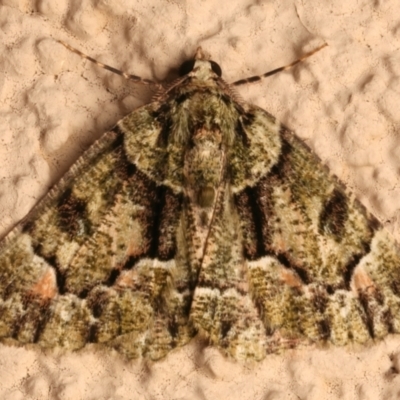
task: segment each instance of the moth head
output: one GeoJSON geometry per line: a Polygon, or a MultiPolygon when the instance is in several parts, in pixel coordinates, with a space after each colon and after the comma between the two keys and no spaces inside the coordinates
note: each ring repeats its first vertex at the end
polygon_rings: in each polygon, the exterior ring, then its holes
{"type": "Polygon", "coordinates": [[[222,71],[220,66],[215,62],[211,60],[208,60],[200,46],[196,52],[193,59],[185,61],[181,66],[179,70],[179,75],[183,76],[187,75],[192,72],[196,72],[205,78],[207,75],[214,74],[221,78],[222,74],[222,71]]]}

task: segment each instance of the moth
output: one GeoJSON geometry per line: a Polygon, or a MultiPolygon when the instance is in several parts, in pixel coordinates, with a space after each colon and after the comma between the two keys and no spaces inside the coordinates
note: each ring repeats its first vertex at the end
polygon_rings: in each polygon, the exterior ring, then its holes
{"type": "MultiPolygon", "coordinates": [[[[378,223],[327,169],[305,144],[267,112],[239,100],[233,88],[291,67],[322,48],[322,46],[293,63],[265,74],[228,84],[221,78],[221,67],[198,51],[193,59],[182,65],[180,78],[162,89],[152,102],[130,113],[91,147],[40,203],[5,239],[0,250],[0,337],[3,344],[36,344],[43,348],[80,349],[89,343],[115,349],[128,358],[146,357],[155,361],[198,335],[235,360],[262,360],[267,354],[304,344],[325,342],[341,345],[353,342],[364,343],[400,330],[400,258],[397,245],[378,223]]],[[[131,80],[147,84],[155,83],[96,63],[131,80]]],[[[64,44],[68,48],[95,62],[90,58],[64,44]]]]}

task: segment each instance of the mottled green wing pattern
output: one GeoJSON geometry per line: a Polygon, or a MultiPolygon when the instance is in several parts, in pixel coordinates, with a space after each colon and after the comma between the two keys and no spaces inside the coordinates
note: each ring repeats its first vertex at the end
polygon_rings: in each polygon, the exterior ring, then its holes
{"type": "MultiPolygon", "coordinates": [[[[9,235],[0,253],[0,337],[9,342],[37,343],[42,347],[78,349],[91,342],[103,343],[116,348],[129,357],[146,356],[159,359],[174,347],[187,342],[194,335],[186,313],[191,297],[190,271],[185,262],[185,253],[177,254],[177,233],[182,205],[182,196],[150,179],[132,163],[126,150],[128,141],[123,131],[118,126],[102,138],[75,164],[70,172],[42,202],[32,214],[9,235]],[[180,269],[176,268],[174,257],[180,257],[180,269]]],[[[126,121],[135,121],[143,147],[150,141],[159,136],[162,125],[155,120],[149,127],[141,125],[142,115],[151,113],[159,106],[154,103],[126,117],[126,121]]],[[[141,149],[136,148],[138,157],[141,149]]]]}
{"type": "Polygon", "coordinates": [[[266,351],[275,351],[277,346],[304,341],[327,341],[341,345],[351,342],[365,342],[373,338],[381,338],[389,333],[400,332],[400,258],[397,245],[358,201],[345,191],[343,186],[308,148],[286,128],[281,127],[280,132],[282,146],[279,159],[272,169],[253,186],[247,188],[236,195],[235,200],[240,215],[242,230],[245,234],[244,253],[248,263],[248,271],[252,298],[257,306],[267,334],[272,337],[266,351]]]}
{"type": "Polygon", "coordinates": [[[392,332],[400,332],[400,258],[396,243],[328,171],[306,146],[264,110],[237,101],[234,92],[220,77],[219,67],[199,56],[191,63],[192,71],[170,86],[152,103],[133,112],[124,118],[89,150],[31,214],[6,239],[0,251],[0,340],[9,343],[35,343],[46,348],[60,347],[75,350],[90,342],[114,348],[129,358],[144,357],[157,360],[198,334],[236,360],[261,360],[269,353],[306,343],[329,342],[340,345],[380,338],[392,332]]]}

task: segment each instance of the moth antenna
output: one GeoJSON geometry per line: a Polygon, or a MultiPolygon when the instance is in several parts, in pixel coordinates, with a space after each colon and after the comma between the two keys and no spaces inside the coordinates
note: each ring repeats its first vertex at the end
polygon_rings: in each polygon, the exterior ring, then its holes
{"type": "Polygon", "coordinates": [[[242,85],[248,83],[252,83],[258,81],[275,74],[280,72],[291,68],[297,64],[303,61],[316,53],[321,50],[329,44],[325,43],[323,45],[317,48],[312,51],[305,54],[303,56],[289,64],[285,66],[281,67],[278,68],[268,72],[261,75],[258,75],[243,79],[237,81],[232,83],[231,85],[236,86],[242,85]]]}
{"type": "Polygon", "coordinates": [[[98,66],[109,71],[124,77],[125,79],[133,81],[133,82],[145,85],[154,85],[158,87],[162,86],[158,83],[148,79],[144,79],[138,76],[133,75],[117,69],[108,65],[104,64],[89,56],[83,53],[77,49],[60,40],[56,40],[61,44],[69,50],[77,54],[83,58],[88,60],[92,62],[98,66]]]}

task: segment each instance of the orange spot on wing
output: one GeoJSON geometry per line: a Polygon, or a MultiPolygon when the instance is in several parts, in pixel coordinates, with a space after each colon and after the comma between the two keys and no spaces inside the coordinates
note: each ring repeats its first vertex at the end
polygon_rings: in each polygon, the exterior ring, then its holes
{"type": "Polygon", "coordinates": [[[369,276],[364,270],[360,268],[356,268],[353,275],[352,282],[352,288],[358,292],[361,291],[366,291],[371,294],[375,292],[375,285],[373,281],[369,276]]]}
{"type": "Polygon", "coordinates": [[[286,284],[291,287],[299,288],[303,286],[303,284],[299,277],[293,272],[289,270],[285,269],[283,269],[281,273],[281,278],[285,284],[286,284]]]}
{"type": "Polygon", "coordinates": [[[44,300],[53,299],[57,295],[58,291],[55,278],[53,271],[49,269],[33,287],[30,291],[32,295],[37,296],[44,300]]]}
{"type": "Polygon", "coordinates": [[[123,288],[133,288],[138,284],[139,280],[138,274],[135,270],[131,270],[129,271],[123,271],[118,278],[116,282],[116,286],[123,288]]]}

